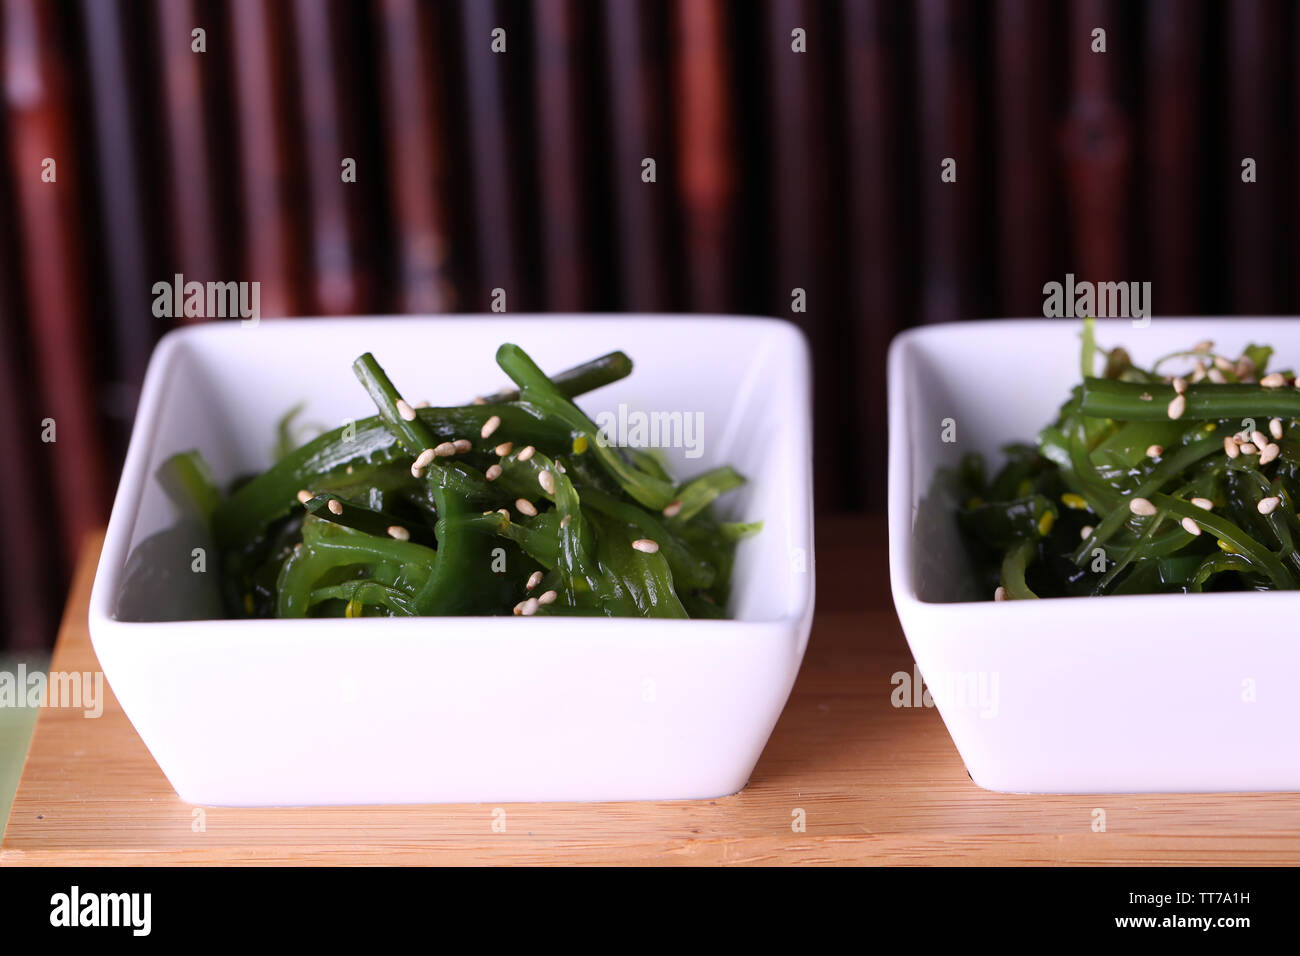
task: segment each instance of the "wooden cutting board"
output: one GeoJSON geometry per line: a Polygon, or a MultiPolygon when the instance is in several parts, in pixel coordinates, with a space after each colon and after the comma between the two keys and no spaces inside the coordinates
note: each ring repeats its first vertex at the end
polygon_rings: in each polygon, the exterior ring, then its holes
{"type": "MultiPolygon", "coordinates": [[[[1036,864],[1059,863],[1300,864],[1300,794],[1031,796],[990,793],[972,783],[934,709],[892,706],[893,674],[914,669],[889,596],[884,521],[874,517],[826,520],[817,527],[818,608],[808,653],[791,698],[747,788],[735,796],[705,801],[591,804],[531,804],[242,809],[192,807],[178,799],[110,693],[100,719],[85,719],[79,709],[43,708],[0,848],[0,864],[165,864],[169,863],[324,864],[683,864],[1036,864]],[[1104,810],[1105,831],[1096,830],[1097,810],[1104,810]]],[[[103,535],[96,535],[84,547],[53,658],[54,671],[98,670],[87,632],[88,596],[103,535]]]]}

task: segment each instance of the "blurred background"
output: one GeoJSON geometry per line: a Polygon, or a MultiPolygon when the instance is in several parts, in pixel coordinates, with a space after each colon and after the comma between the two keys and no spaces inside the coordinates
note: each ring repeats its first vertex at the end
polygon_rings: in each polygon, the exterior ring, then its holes
{"type": "Polygon", "coordinates": [[[914,323],[1041,314],[1045,281],[1151,281],[1156,314],[1299,312],[1293,220],[1300,208],[1294,172],[1300,23],[1294,4],[1269,0],[916,0],[736,0],[374,0],[0,0],[0,535],[1,648],[38,649],[51,643],[82,536],[106,521],[149,352],[171,321],[152,315],[155,281],[260,281],[263,316],[489,310],[493,288],[505,289],[510,312],[587,310],[755,313],[790,317],[806,330],[816,359],[817,504],[822,514],[884,507],[884,351],[893,333],[914,323]],[[1242,182],[1242,158],[1255,159],[1257,182],[1242,182]],[[940,179],[944,159],[955,159],[956,182],[940,179]],[[56,420],[57,442],[40,440],[47,418],[56,420]],[[346,159],[355,160],[355,183],[340,175],[346,159]]]}

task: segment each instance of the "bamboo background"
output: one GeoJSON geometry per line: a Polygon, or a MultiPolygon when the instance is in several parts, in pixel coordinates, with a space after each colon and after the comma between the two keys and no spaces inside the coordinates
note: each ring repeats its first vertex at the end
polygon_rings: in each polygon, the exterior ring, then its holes
{"type": "Polygon", "coordinates": [[[1293,219],[1300,207],[1294,176],[1300,16],[1281,0],[1061,0],[841,0],[445,0],[283,0],[0,0],[0,474],[0,574],[5,646],[36,647],[50,643],[71,560],[82,534],[105,521],[149,352],[167,323],[152,316],[152,283],[171,279],[260,281],[263,315],[488,311],[492,288],[507,289],[509,311],[669,311],[755,313],[791,317],[806,330],[816,359],[817,503],[821,512],[883,508],[884,350],[894,331],[914,323],[1042,313],[1042,283],[1065,277],[1152,282],[1157,314],[1300,312],[1293,219]],[[957,183],[940,182],[942,158],[957,159],[957,183]],[[1244,156],[1258,161],[1258,182],[1240,181],[1244,156]],[[356,159],[357,182],[340,182],[342,158],[356,159]],[[57,442],[40,441],[43,419],[56,419],[57,442]],[[1090,51],[1095,27],[1106,29],[1106,53],[1090,51]],[[657,182],[641,181],[643,158],[655,158],[657,182]],[[57,160],[57,182],[41,181],[44,158],[57,160]],[[806,290],[806,312],[792,313],[793,288],[806,290]],[[495,28],[506,30],[506,53],[490,49],[495,28]],[[193,28],[205,30],[206,52],[192,51],[193,28]],[[794,29],[806,31],[806,53],[791,49],[794,29]]]}

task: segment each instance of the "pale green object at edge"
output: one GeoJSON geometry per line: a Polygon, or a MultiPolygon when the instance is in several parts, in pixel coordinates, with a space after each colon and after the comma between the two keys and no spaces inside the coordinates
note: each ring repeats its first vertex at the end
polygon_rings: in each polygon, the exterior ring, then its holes
{"type": "MultiPolygon", "coordinates": [[[[39,707],[18,707],[0,706],[0,838],[6,828],[12,802],[30,743],[39,707]]],[[[28,674],[38,669],[44,671],[48,666],[48,657],[2,655],[0,659],[0,672],[16,675],[20,661],[25,663],[28,674]]]]}

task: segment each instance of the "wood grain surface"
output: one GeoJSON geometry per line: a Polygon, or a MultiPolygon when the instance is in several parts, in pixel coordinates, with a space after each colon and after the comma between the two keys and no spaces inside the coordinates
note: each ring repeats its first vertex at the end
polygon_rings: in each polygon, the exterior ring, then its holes
{"type": "MultiPolygon", "coordinates": [[[[935,710],[892,707],[890,675],[913,668],[888,592],[884,522],[877,517],[823,521],[818,528],[818,613],[799,681],[747,788],[734,796],[708,801],[592,804],[521,804],[249,809],[197,808],[179,801],[111,694],[100,719],[85,719],[79,709],[43,709],[0,849],[0,864],[985,864],[1300,864],[1300,794],[1025,796],[986,792],[971,782],[935,710]],[[1093,832],[1093,809],[1106,810],[1106,832],[1093,832]],[[792,827],[799,809],[807,820],[805,833],[792,827]],[[497,809],[504,811],[504,833],[493,829],[497,809]]],[[[94,536],[83,551],[52,664],[55,671],[98,670],[86,627],[88,597],[101,538],[94,536]]]]}

